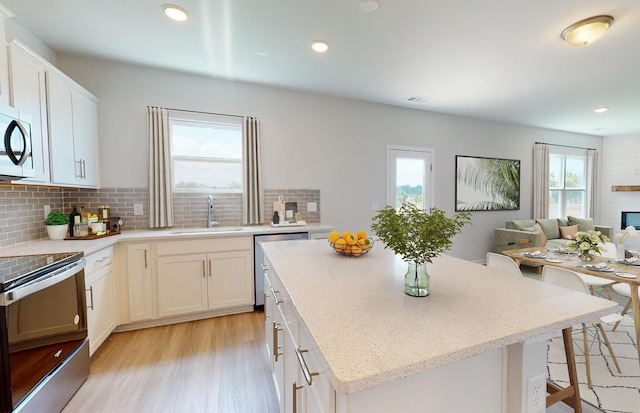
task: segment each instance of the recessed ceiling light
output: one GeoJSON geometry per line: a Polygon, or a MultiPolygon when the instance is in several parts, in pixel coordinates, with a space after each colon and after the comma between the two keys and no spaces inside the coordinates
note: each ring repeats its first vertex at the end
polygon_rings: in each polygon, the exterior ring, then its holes
{"type": "Polygon", "coordinates": [[[318,39],[313,41],[311,46],[314,51],[318,53],[323,53],[327,51],[329,47],[329,43],[327,41],[320,39],[318,39]]]}
{"type": "Polygon", "coordinates": [[[360,6],[363,11],[371,12],[376,10],[377,9],[379,4],[377,0],[361,0],[361,2],[360,6]]]}
{"type": "Polygon", "coordinates": [[[608,111],[610,109],[607,107],[601,107],[594,110],[597,113],[603,113],[608,111]]]}
{"type": "Polygon", "coordinates": [[[573,46],[583,46],[592,43],[600,38],[613,23],[613,17],[606,15],[599,15],[579,21],[568,27],[561,33],[561,37],[573,46]]]}
{"type": "Polygon", "coordinates": [[[163,4],[162,8],[166,16],[173,20],[178,21],[186,21],[188,18],[187,11],[183,8],[179,6],[171,4],[163,4]]]}

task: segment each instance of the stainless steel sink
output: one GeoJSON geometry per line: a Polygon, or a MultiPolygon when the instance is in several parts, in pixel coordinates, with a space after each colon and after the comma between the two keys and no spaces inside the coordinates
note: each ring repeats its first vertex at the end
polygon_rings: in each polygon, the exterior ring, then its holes
{"type": "Polygon", "coordinates": [[[187,229],[172,231],[171,234],[186,234],[207,233],[233,232],[241,231],[245,228],[241,227],[214,227],[212,228],[205,228],[187,229]]]}

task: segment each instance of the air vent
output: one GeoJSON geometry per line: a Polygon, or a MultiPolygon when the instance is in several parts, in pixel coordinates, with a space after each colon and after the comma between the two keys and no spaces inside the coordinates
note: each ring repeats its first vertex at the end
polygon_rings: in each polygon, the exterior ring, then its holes
{"type": "Polygon", "coordinates": [[[431,100],[432,99],[416,96],[412,96],[407,99],[409,102],[422,104],[427,102],[431,100]]]}

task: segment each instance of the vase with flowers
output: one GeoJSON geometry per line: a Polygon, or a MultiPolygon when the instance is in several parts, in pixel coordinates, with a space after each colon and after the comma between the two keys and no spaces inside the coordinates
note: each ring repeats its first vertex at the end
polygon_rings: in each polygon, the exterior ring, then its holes
{"type": "Polygon", "coordinates": [[[627,226],[624,231],[625,232],[620,232],[616,234],[616,238],[618,243],[617,248],[617,254],[618,258],[624,259],[625,255],[624,242],[629,238],[637,238],[638,236],[635,226],[627,226]]]}
{"type": "Polygon", "coordinates": [[[590,230],[588,231],[579,231],[571,239],[566,242],[566,247],[578,252],[578,258],[584,261],[592,261],[594,256],[590,255],[592,251],[596,253],[601,254],[604,247],[604,243],[609,241],[608,237],[599,231],[590,230]]]}
{"type": "Polygon", "coordinates": [[[460,232],[463,226],[471,222],[471,213],[459,213],[450,218],[442,211],[432,207],[430,212],[423,210],[412,204],[407,202],[397,209],[391,206],[386,207],[378,212],[373,218],[372,229],[375,233],[384,243],[384,247],[392,250],[408,264],[408,270],[405,276],[405,284],[404,291],[407,295],[421,297],[429,295],[429,284],[430,278],[426,268],[426,263],[431,263],[433,259],[451,247],[452,243],[451,239],[460,232]]]}

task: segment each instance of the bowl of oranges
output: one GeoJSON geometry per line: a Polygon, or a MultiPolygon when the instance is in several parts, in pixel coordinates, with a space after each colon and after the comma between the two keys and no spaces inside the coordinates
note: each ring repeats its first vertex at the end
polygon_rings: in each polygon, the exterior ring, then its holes
{"type": "Polygon", "coordinates": [[[361,230],[354,233],[345,230],[342,234],[336,231],[331,232],[328,237],[328,241],[332,249],[337,253],[344,256],[357,257],[367,254],[371,249],[374,243],[374,241],[369,237],[365,231],[361,230]]]}

